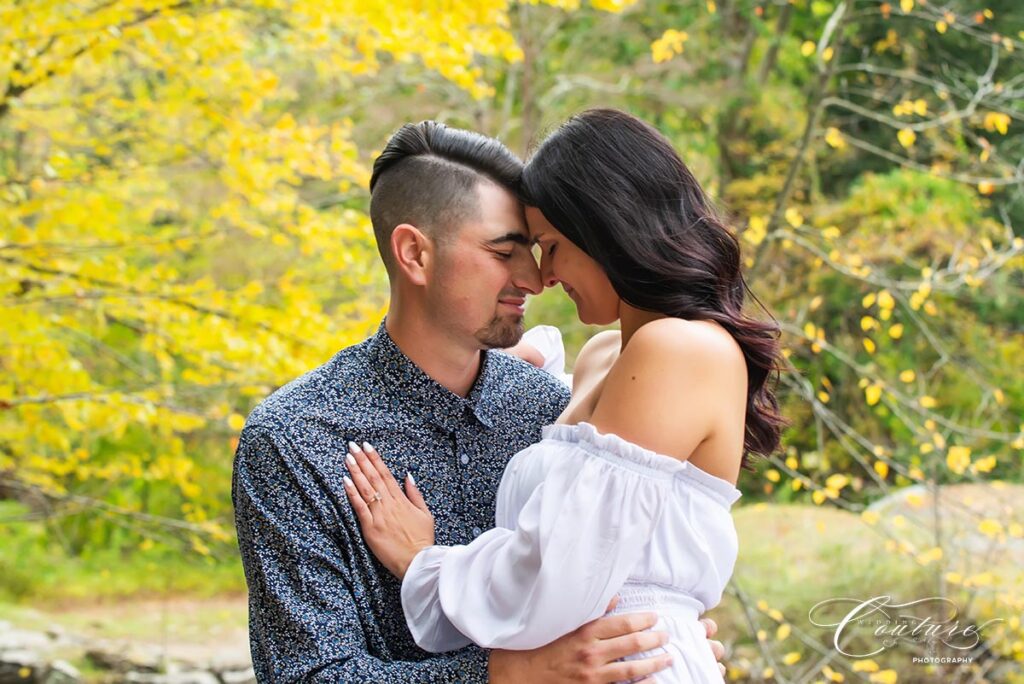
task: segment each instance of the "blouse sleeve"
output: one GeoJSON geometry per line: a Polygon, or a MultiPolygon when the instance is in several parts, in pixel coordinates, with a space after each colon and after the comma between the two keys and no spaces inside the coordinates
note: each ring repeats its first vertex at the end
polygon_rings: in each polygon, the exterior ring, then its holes
{"type": "Polygon", "coordinates": [[[671,475],[630,463],[620,463],[599,452],[586,452],[557,441],[544,440],[529,457],[540,458],[540,447],[565,452],[550,455],[552,464],[543,482],[535,489],[521,511],[515,529],[495,528],[481,535],[467,546],[428,546],[415,557],[402,583],[401,596],[407,623],[417,644],[428,651],[441,652],[474,643],[485,648],[528,650],[542,646],[602,615],[639,559],[663,513],[671,485],[671,475]]]}

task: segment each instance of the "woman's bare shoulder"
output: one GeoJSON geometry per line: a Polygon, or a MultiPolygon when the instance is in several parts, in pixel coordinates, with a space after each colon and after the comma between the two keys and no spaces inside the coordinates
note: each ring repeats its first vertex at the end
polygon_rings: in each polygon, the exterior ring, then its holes
{"type": "Polygon", "coordinates": [[[659,319],[641,327],[632,335],[610,372],[591,419],[600,431],[613,433],[648,449],[685,460],[703,442],[713,436],[721,423],[722,417],[736,407],[743,408],[746,377],[744,358],[741,349],[729,333],[716,324],[678,319],[659,319]]]}

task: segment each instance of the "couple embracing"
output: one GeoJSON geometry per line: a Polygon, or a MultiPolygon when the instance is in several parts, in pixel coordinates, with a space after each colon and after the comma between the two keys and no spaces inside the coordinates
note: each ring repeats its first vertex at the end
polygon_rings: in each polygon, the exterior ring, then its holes
{"type": "Polygon", "coordinates": [[[390,283],[390,307],[376,334],[274,392],[249,415],[236,452],[232,489],[239,543],[249,589],[250,641],[259,681],[404,682],[721,682],[720,646],[700,614],[718,604],[737,559],[737,540],[729,509],[740,495],[735,482],[748,457],[777,449],[782,423],[770,380],[780,364],[777,326],[744,314],[745,285],[738,242],[714,211],[701,187],[668,141],[648,124],[618,110],[594,109],[575,116],[550,135],[525,165],[497,140],[428,121],[400,128],[375,162],[371,183],[371,221],[390,283]],[[500,349],[521,350],[525,299],[560,284],[587,325],[619,323],[620,331],[599,333],[583,347],[574,366],[572,386],[500,349]]]}

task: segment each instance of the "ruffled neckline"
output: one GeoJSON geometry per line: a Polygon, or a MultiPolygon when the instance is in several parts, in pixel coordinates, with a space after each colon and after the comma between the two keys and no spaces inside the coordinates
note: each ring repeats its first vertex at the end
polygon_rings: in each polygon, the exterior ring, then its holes
{"type": "Polygon", "coordinates": [[[728,508],[740,498],[741,492],[730,482],[711,474],[688,461],[684,461],[650,450],[628,441],[612,433],[602,434],[591,423],[582,422],[575,424],[552,424],[542,428],[542,438],[574,444],[600,456],[606,457],[610,456],[649,472],[653,471],[693,483],[701,487],[728,508]]]}

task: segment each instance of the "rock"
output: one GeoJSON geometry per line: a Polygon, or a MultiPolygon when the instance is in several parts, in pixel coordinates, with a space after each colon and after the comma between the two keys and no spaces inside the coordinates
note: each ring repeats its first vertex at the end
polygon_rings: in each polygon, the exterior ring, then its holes
{"type": "Polygon", "coordinates": [[[43,633],[25,630],[10,629],[0,631],[0,652],[8,651],[29,650],[41,650],[50,647],[50,639],[43,633]]]}
{"type": "Polygon", "coordinates": [[[229,671],[221,672],[219,676],[222,684],[256,684],[257,681],[253,667],[246,668],[248,669],[237,671],[229,671]]]}
{"type": "Polygon", "coordinates": [[[58,660],[50,664],[49,668],[45,674],[40,680],[43,684],[73,684],[81,681],[81,674],[76,668],[66,661],[58,660]]]}
{"type": "Polygon", "coordinates": [[[213,673],[198,670],[165,674],[130,672],[125,675],[123,682],[133,684],[220,684],[220,680],[213,673]]]}
{"type": "Polygon", "coordinates": [[[160,671],[161,667],[160,657],[155,654],[142,651],[137,648],[131,648],[123,652],[113,652],[105,648],[94,647],[87,650],[85,656],[97,669],[108,670],[121,673],[132,672],[140,672],[155,673],[160,671]]]}
{"type": "Polygon", "coordinates": [[[41,681],[40,675],[46,668],[44,661],[38,653],[26,650],[8,650],[0,654],[0,684],[35,684],[41,681]]]}

